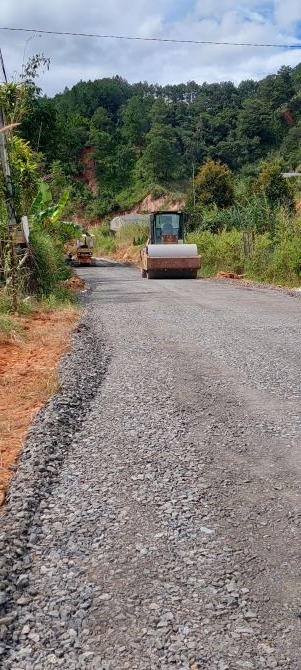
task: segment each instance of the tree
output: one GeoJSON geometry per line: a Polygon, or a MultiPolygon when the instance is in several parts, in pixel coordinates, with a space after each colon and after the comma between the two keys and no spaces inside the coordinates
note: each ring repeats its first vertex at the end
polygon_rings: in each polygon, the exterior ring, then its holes
{"type": "Polygon", "coordinates": [[[195,202],[196,210],[200,211],[205,207],[214,205],[221,209],[231,206],[234,201],[234,191],[232,175],[230,169],[219,161],[208,160],[199,170],[195,180],[194,190],[191,188],[188,195],[186,204],[189,211],[193,211],[194,207],[194,196],[195,202]]]}
{"type": "Polygon", "coordinates": [[[58,146],[65,142],[66,134],[66,129],[64,132],[58,113],[52,100],[44,98],[39,98],[35,97],[31,101],[26,115],[21,124],[20,132],[25,140],[29,141],[33,149],[37,151],[42,152],[46,160],[48,165],[56,158],[58,151],[58,146]]]}
{"type": "Polygon", "coordinates": [[[252,139],[258,136],[261,142],[269,146],[273,140],[273,118],[270,110],[265,103],[259,98],[254,96],[245,100],[243,106],[238,115],[237,128],[239,135],[252,139]]]}
{"type": "Polygon", "coordinates": [[[150,104],[148,99],[143,99],[135,96],[128,100],[123,109],[121,115],[122,128],[121,132],[126,141],[132,146],[140,149],[145,145],[146,135],[150,128],[150,121],[149,116],[150,104]]]}
{"type": "Polygon", "coordinates": [[[99,106],[95,111],[91,119],[90,126],[91,131],[99,131],[112,132],[114,128],[114,123],[113,125],[112,119],[108,111],[103,106],[99,106]]]}
{"type": "Polygon", "coordinates": [[[292,188],[288,183],[288,182],[282,175],[282,164],[280,160],[275,160],[272,162],[264,162],[258,178],[254,182],[252,186],[252,192],[264,192],[271,207],[274,208],[281,206],[285,207],[289,209],[294,209],[294,196],[292,188]]]}
{"type": "Polygon", "coordinates": [[[247,99],[247,98],[255,96],[257,91],[258,86],[258,82],[257,82],[253,80],[242,80],[238,86],[238,91],[239,97],[243,100],[247,99]]]}
{"type": "Polygon", "coordinates": [[[170,124],[172,119],[171,108],[162,98],[157,98],[153,103],[150,113],[151,122],[152,126],[157,125],[161,126],[170,124]]]}
{"type": "Polygon", "coordinates": [[[258,96],[266,105],[268,109],[275,110],[281,105],[289,100],[294,94],[294,87],[291,68],[283,66],[278,72],[277,74],[269,75],[259,83],[257,91],[258,96]]]}
{"type": "Polygon", "coordinates": [[[286,164],[290,166],[295,169],[300,165],[301,161],[301,122],[299,124],[291,127],[288,132],[285,138],[280,147],[280,152],[286,164]]]}
{"type": "Polygon", "coordinates": [[[156,181],[165,183],[174,179],[179,175],[180,165],[180,154],[177,145],[175,133],[172,128],[161,125],[155,125],[147,135],[148,142],[142,157],[139,162],[140,173],[143,177],[145,181],[156,181]]]}

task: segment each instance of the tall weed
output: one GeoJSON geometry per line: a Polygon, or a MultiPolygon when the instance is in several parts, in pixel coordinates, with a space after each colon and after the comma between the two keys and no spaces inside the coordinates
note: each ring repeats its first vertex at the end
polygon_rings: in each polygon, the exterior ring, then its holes
{"type": "Polygon", "coordinates": [[[289,219],[286,215],[279,215],[274,234],[266,233],[255,235],[254,242],[248,255],[244,255],[243,232],[237,230],[223,231],[219,234],[213,234],[207,231],[194,232],[188,235],[187,241],[197,244],[198,250],[202,258],[202,268],[201,275],[210,277],[220,271],[228,271],[241,274],[252,280],[291,286],[299,286],[301,282],[301,221],[289,219]]]}
{"type": "Polygon", "coordinates": [[[54,291],[58,283],[66,279],[72,275],[69,267],[65,263],[61,244],[55,241],[53,238],[37,228],[32,228],[30,235],[30,243],[32,254],[32,275],[35,290],[39,296],[48,296],[54,291]]]}
{"type": "Polygon", "coordinates": [[[117,243],[126,244],[124,243],[132,244],[136,244],[140,241],[141,244],[145,243],[148,237],[149,231],[149,227],[148,223],[140,222],[134,223],[123,226],[117,231],[116,237],[117,243]]]}
{"type": "Polygon", "coordinates": [[[106,254],[115,253],[116,249],[116,244],[108,225],[104,225],[100,226],[94,227],[91,231],[94,237],[93,242],[93,253],[97,255],[98,253],[106,255],[106,254]]]}
{"type": "Polygon", "coordinates": [[[244,271],[244,264],[245,260],[243,246],[243,237],[240,231],[234,229],[230,231],[223,231],[219,234],[214,234],[207,231],[190,233],[187,238],[188,242],[197,244],[198,250],[202,257],[202,267],[201,274],[204,276],[211,276],[220,271],[231,271],[239,274],[244,271]]]}

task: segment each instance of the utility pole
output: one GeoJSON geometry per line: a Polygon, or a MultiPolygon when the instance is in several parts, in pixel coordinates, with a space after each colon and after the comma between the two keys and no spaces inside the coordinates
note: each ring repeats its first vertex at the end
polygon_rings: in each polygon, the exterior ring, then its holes
{"type": "Polygon", "coordinates": [[[38,139],[36,152],[37,151],[38,153],[39,149],[41,136],[42,128],[42,122],[41,122],[39,130],[38,139]]]}
{"type": "Polygon", "coordinates": [[[196,201],[195,184],[195,166],[193,162],[192,167],[192,177],[193,195],[193,210],[195,214],[196,201]]]}
{"type": "MultiPolygon", "coordinates": [[[[13,307],[16,312],[17,310],[17,283],[16,260],[14,245],[14,233],[17,223],[15,214],[14,201],[13,187],[9,162],[7,151],[5,135],[5,125],[4,112],[2,107],[0,107],[0,158],[3,174],[6,193],[6,203],[8,215],[8,239],[9,245],[10,265],[11,277],[13,307]]],[[[5,83],[7,83],[7,79],[4,64],[2,53],[0,48],[0,62],[5,83]]]]}

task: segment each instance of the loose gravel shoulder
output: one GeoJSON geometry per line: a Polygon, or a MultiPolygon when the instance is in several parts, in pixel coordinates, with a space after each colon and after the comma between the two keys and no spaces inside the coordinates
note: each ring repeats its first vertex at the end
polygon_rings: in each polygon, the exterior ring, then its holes
{"type": "Polygon", "coordinates": [[[228,670],[272,668],[298,670],[301,624],[300,547],[300,301],[278,292],[210,282],[143,281],[136,270],[114,265],[82,271],[93,289],[86,299],[87,316],[75,340],[73,351],[62,365],[62,388],[39,415],[27,441],[18,472],[12,482],[0,540],[3,587],[0,597],[3,613],[0,622],[0,657],[4,669],[123,670],[228,670]]]}

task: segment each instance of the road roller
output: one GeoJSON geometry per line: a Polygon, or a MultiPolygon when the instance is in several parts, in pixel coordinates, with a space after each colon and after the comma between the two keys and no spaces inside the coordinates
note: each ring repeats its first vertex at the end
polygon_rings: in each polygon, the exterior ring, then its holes
{"type": "Polygon", "coordinates": [[[183,278],[196,279],[201,265],[201,258],[198,253],[196,244],[189,244],[185,243],[185,227],[187,224],[187,216],[184,212],[178,211],[157,211],[150,214],[150,228],[149,237],[145,247],[141,252],[141,273],[143,278],[153,279],[156,278],[183,278]]]}

